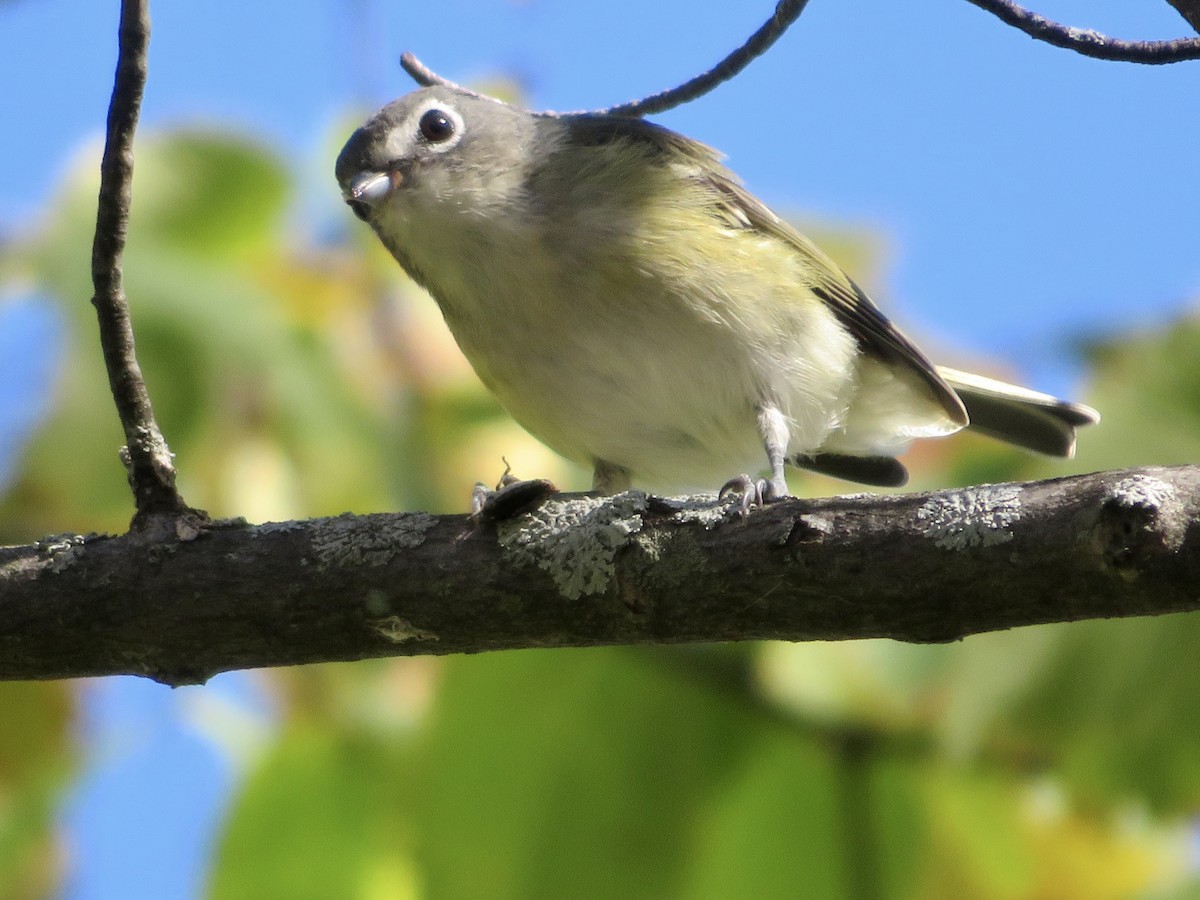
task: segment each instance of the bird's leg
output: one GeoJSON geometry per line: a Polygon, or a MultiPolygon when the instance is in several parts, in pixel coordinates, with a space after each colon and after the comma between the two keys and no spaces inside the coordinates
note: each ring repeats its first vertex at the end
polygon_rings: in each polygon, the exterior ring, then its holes
{"type": "Polygon", "coordinates": [[[786,417],[776,407],[764,406],[759,409],[757,420],[760,434],[767,457],[771,473],[770,479],[755,479],[745,474],[733,478],[720,489],[719,498],[731,493],[739,496],[738,509],[744,514],[752,507],[788,496],[785,469],[789,431],[786,417]]]}
{"type": "Polygon", "coordinates": [[[786,417],[777,408],[765,406],[759,410],[758,421],[759,429],[770,467],[771,477],[760,491],[763,501],[777,500],[788,496],[788,489],[785,472],[785,462],[790,431],[786,417]]]}
{"type": "Polygon", "coordinates": [[[632,487],[630,471],[621,466],[597,459],[594,466],[592,490],[603,495],[612,495],[626,491],[632,487]]]}

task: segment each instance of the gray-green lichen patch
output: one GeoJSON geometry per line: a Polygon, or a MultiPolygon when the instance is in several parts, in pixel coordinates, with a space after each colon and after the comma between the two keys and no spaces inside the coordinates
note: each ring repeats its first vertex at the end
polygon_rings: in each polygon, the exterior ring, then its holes
{"type": "Polygon", "coordinates": [[[1137,473],[1122,478],[1107,488],[1107,496],[1124,506],[1158,510],[1174,502],[1178,495],[1173,486],[1157,478],[1141,473],[1137,473]]]}
{"type": "Polygon", "coordinates": [[[386,564],[399,552],[417,547],[424,542],[426,534],[436,523],[436,518],[428,513],[419,512],[399,515],[354,516],[347,514],[337,517],[313,520],[311,547],[319,571],[342,566],[373,566],[386,564]]]}
{"type": "Polygon", "coordinates": [[[917,518],[923,523],[922,532],[925,537],[934,540],[938,547],[948,550],[959,550],[979,546],[990,546],[1005,543],[1013,539],[1011,528],[1021,517],[1020,486],[1008,484],[978,486],[951,493],[932,496],[916,511],[917,518]]]}
{"type": "Polygon", "coordinates": [[[1173,550],[1181,546],[1186,534],[1188,523],[1178,492],[1174,486],[1151,475],[1136,473],[1124,477],[1106,488],[1106,505],[1111,505],[1123,510],[1139,510],[1151,516],[1161,534],[1165,546],[1173,550]]]}
{"type": "Polygon", "coordinates": [[[533,564],[549,573],[564,596],[569,599],[604,592],[614,573],[614,560],[616,555],[643,526],[642,514],[647,510],[647,498],[642,492],[630,491],[611,498],[581,497],[562,500],[552,499],[530,514],[500,525],[497,530],[499,542],[519,564],[533,564]]]}
{"type": "Polygon", "coordinates": [[[710,530],[728,521],[734,509],[740,503],[739,498],[732,494],[722,499],[713,493],[698,494],[666,498],[656,498],[656,502],[670,509],[673,520],[682,524],[700,524],[706,530],[710,530]]]}
{"type": "Polygon", "coordinates": [[[394,644],[401,644],[410,641],[435,641],[439,640],[438,636],[431,632],[417,628],[409,621],[401,617],[393,615],[370,622],[371,628],[385,639],[394,644]]]}

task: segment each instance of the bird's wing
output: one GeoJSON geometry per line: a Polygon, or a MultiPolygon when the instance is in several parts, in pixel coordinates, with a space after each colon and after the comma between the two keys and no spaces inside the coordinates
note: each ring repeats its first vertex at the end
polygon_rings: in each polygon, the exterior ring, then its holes
{"type": "Polygon", "coordinates": [[[893,366],[901,366],[918,376],[953,423],[964,426],[968,423],[967,412],[960,398],[925,354],[878,309],[871,299],[819,248],[784,221],[733,179],[719,171],[704,176],[722,199],[722,204],[733,221],[767,234],[785,243],[804,259],[806,270],[812,273],[811,291],[832,310],[865,350],[893,366]]]}
{"type": "Polygon", "coordinates": [[[572,134],[573,145],[600,145],[621,139],[638,143],[650,149],[664,164],[692,163],[695,179],[711,192],[724,219],[733,227],[753,229],[782,241],[802,257],[813,281],[807,287],[833,311],[865,350],[891,366],[898,366],[917,377],[954,425],[965,426],[969,419],[962,401],[923,352],[888,319],[867,296],[830,258],[745,189],[733,174],[721,164],[719,154],[710,147],[671,130],[639,118],[586,114],[559,118],[572,134]]]}

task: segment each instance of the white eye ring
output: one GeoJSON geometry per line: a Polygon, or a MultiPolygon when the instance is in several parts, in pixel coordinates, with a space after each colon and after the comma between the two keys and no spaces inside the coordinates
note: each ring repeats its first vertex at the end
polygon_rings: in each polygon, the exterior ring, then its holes
{"type": "Polygon", "coordinates": [[[431,99],[416,109],[405,122],[404,131],[431,152],[444,152],[454,147],[461,139],[465,130],[465,125],[461,116],[454,108],[447,103],[431,99]],[[445,136],[439,136],[441,131],[445,131],[445,136]],[[430,117],[431,112],[437,115],[430,117]]]}

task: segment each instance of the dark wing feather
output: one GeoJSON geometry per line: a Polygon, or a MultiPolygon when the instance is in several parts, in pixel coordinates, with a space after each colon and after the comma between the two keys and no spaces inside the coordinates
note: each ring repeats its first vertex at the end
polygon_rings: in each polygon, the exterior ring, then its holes
{"type": "Polygon", "coordinates": [[[953,422],[965,426],[968,421],[966,409],[954,389],[944,380],[928,357],[879,310],[867,295],[814,244],[785,222],[729,176],[719,171],[707,178],[721,195],[735,218],[786,243],[803,257],[814,277],[809,289],[832,310],[865,350],[890,364],[903,366],[919,377],[953,422]]]}

